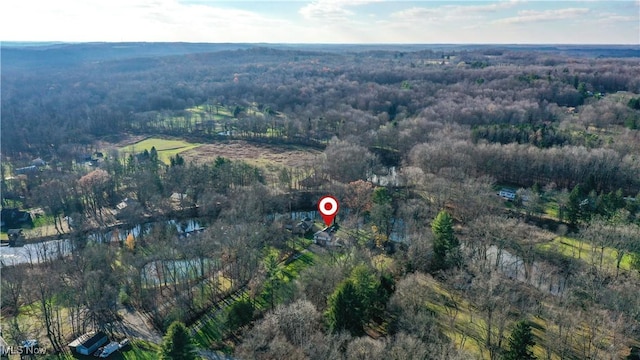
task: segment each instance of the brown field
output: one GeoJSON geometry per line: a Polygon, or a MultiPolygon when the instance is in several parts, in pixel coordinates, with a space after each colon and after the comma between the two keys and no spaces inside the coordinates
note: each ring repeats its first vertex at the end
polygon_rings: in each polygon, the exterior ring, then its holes
{"type": "Polygon", "coordinates": [[[263,167],[281,166],[292,167],[298,167],[310,162],[322,152],[316,150],[290,146],[276,146],[265,144],[256,144],[238,140],[223,143],[203,144],[197,148],[186,151],[180,154],[187,162],[194,161],[201,164],[214,161],[218,156],[234,160],[241,160],[253,165],[263,167]]]}

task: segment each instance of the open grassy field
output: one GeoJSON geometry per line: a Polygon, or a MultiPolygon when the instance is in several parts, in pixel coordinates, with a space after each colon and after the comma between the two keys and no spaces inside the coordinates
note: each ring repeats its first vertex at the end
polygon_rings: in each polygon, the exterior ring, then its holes
{"type": "MultiPolygon", "coordinates": [[[[603,252],[599,247],[594,247],[591,243],[573,238],[565,237],[556,237],[553,241],[537,245],[538,249],[546,251],[556,252],[566,256],[581,260],[589,264],[599,266],[601,254],[604,268],[610,271],[615,272],[618,253],[617,249],[610,247],[605,247],[603,252]]],[[[625,254],[622,259],[619,267],[624,270],[630,270],[631,266],[632,258],[629,254],[625,254]]]]}
{"type": "MultiPolygon", "coordinates": [[[[215,132],[224,131],[224,124],[232,125],[238,120],[233,114],[235,106],[202,104],[197,106],[187,108],[182,112],[178,112],[174,115],[170,116],[163,114],[158,114],[158,121],[154,122],[155,126],[166,128],[179,129],[190,131],[195,131],[199,129],[208,128],[215,132]]],[[[258,109],[259,107],[257,103],[252,103],[247,106],[243,106],[242,111],[244,114],[255,117],[265,117],[264,113],[258,109]]],[[[280,114],[276,116],[284,116],[280,114]]]]}
{"type": "Polygon", "coordinates": [[[220,116],[228,117],[232,117],[232,113],[226,106],[220,105],[213,105],[202,104],[202,105],[195,106],[185,110],[193,114],[204,114],[209,113],[220,116]]]}
{"type": "Polygon", "coordinates": [[[221,105],[207,105],[205,104],[185,109],[186,116],[178,115],[167,117],[158,114],[160,121],[155,124],[162,127],[166,127],[184,129],[195,129],[204,124],[213,121],[214,125],[214,131],[223,131],[220,122],[236,120],[233,118],[232,111],[228,107],[221,105]]]}
{"type": "Polygon", "coordinates": [[[307,164],[311,163],[321,152],[315,149],[311,149],[298,146],[290,146],[286,145],[278,146],[252,143],[240,140],[234,140],[218,143],[204,144],[181,153],[187,163],[191,162],[195,162],[200,164],[213,162],[218,156],[237,161],[242,161],[262,169],[264,175],[268,182],[276,182],[279,174],[282,168],[300,168],[307,164]]]}
{"type": "Polygon", "coordinates": [[[186,161],[195,161],[199,163],[205,163],[214,161],[216,157],[220,156],[232,160],[239,160],[244,161],[252,165],[261,167],[272,166],[277,166],[298,167],[313,160],[321,151],[308,149],[300,147],[284,146],[276,146],[264,144],[256,144],[238,140],[218,143],[206,144],[192,148],[182,154],[186,161]]]}
{"type": "Polygon", "coordinates": [[[135,154],[140,153],[146,150],[150,151],[152,147],[155,147],[158,153],[159,159],[166,164],[169,164],[170,158],[180,153],[197,148],[201,144],[195,144],[180,140],[170,139],[154,138],[152,137],[138,142],[134,144],[123,147],[119,149],[122,154],[135,154]]]}

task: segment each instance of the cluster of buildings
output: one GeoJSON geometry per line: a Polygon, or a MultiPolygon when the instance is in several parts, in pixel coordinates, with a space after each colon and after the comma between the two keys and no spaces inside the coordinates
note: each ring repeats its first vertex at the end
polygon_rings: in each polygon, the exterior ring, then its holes
{"type": "Polygon", "coordinates": [[[42,168],[46,166],[46,162],[40,158],[39,158],[32,160],[30,165],[28,166],[14,169],[14,174],[17,175],[24,175],[36,173],[42,168]]]}
{"type": "MultiPolygon", "coordinates": [[[[338,242],[338,238],[336,237],[336,233],[338,229],[338,225],[334,224],[335,225],[328,226],[320,230],[313,233],[313,242],[321,246],[339,246],[338,242]]],[[[312,218],[306,217],[303,219],[294,226],[287,227],[295,234],[303,236],[313,231],[315,223],[312,218]]]]}

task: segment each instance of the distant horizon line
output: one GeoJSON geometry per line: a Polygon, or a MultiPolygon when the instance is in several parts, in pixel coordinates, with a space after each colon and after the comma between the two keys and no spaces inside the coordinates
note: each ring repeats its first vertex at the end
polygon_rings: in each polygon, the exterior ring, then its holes
{"type": "Polygon", "coordinates": [[[377,43],[349,43],[329,42],[325,43],[317,42],[202,42],[180,41],[62,41],[52,40],[40,41],[28,40],[24,41],[20,40],[0,40],[0,45],[9,44],[22,44],[35,46],[40,45],[65,44],[181,44],[204,45],[224,45],[228,44],[239,45],[311,45],[324,46],[328,45],[333,46],[351,46],[355,45],[362,46],[440,46],[623,46],[636,47],[640,48],[640,44],[628,43],[498,43],[434,43],[402,43],[398,42],[388,43],[383,42],[377,43]]]}

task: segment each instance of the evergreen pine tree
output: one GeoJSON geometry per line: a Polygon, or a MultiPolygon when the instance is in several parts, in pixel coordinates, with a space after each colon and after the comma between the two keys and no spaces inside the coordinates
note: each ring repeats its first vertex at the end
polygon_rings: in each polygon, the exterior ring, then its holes
{"type": "Polygon", "coordinates": [[[325,313],[330,329],[335,332],[342,330],[347,330],[353,335],[358,336],[364,334],[364,326],[378,313],[384,311],[390,295],[390,290],[393,286],[393,280],[385,279],[384,285],[371,269],[362,265],[354,267],[349,277],[338,286],[332,295],[329,296],[327,312],[325,313]]]}
{"type": "Polygon", "coordinates": [[[531,350],[531,348],[535,343],[530,325],[525,321],[518,322],[509,339],[509,349],[505,352],[504,360],[534,360],[536,358],[531,350]]]}
{"type": "Polygon", "coordinates": [[[354,335],[363,335],[363,324],[365,317],[365,311],[362,299],[359,295],[355,285],[352,280],[347,280],[338,286],[336,290],[328,299],[328,309],[326,314],[329,326],[331,330],[337,332],[341,330],[347,330],[354,335]]]}
{"type": "Polygon", "coordinates": [[[184,324],[178,321],[174,321],[169,327],[165,335],[158,355],[161,360],[193,360],[198,359],[194,344],[193,344],[188,330],[184,324]]]}
{"type": "Polygon", "coordinates": [[[254,308],[252,301],[248,299],[244,299],[235,302],[228,308],[227,313],[226,324],[228,328],[234,330],[240,327],[247,325],[251,322],[253,318],[254,308]]]}
{"type": "Polygon", "coordinates": [[[578,183],[572,190],[569,195],[569,199],[567,209],[567,217],[570,223],[574,225],[578,223],[583,217],[583,202],[582,204],[584,194],[582,188],[578,183]]]}
{"type": "Polygon", "coordinates": [[[452,265],[457,263],[456,258],[456,251],[459,246],[459,241],[455,236],[453,230],[453,220],[449,214],[445,211],[440,211],[432,223],[432,231],[434,235],[434,243],[433,247],[434,253],[434,266],[436,270],[445,269],[452,265]]]}

